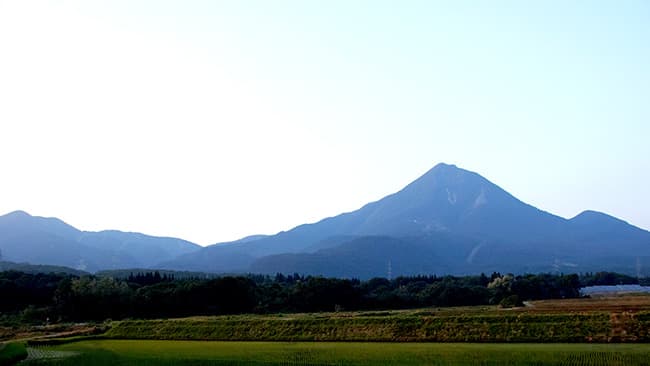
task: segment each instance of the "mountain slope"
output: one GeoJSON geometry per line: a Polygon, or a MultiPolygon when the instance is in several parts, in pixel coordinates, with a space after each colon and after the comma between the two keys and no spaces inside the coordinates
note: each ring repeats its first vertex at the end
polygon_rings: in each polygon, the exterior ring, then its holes
{"type": "Polygon", "coordinates": [[[175,238],[150,236],[140,233],[124,232],[113,230],[107,230],[96,232],[83,232],[77,239],[79,243],[95,248],[100,249],[110,248],[115,251],[127,253],[134,258],[143,266],[148,267],[164,260],[168,260],[179,256],[185,254],[194,252],[201,248],[199,245],[180,239],[175,238]]]}
{"type": "Polygon", "coordinates": [[[395,274],[413,273],[417,267],[437,273],[477,273],[481,271],[546,271],[563,270],[572,271],[616,268],[625,272],[634,272],[639,267],[650,266],[650,233],[604,214],[588,212],[569,221],[524,203],[478,174],[448,164],[439,164],[398,192],[359,209],[271,236],[243,243],[217,244],[161,264],[163,268],[220,272],[238,271],[333,274],[349,277],[384,274],[389,257],[399,255],[395,274]]]}
{"type": "Polygon", "coordinates": [[[65,266],[82,270],[94,271],[104,269],[145,267],[200,249],[198,245],[178,239],[153,237],[137,233],[127,233],[116,231],[88,232],[78,230],[58,219],[32,216],[22,211],[16,211],[0,217],[0,252],[2,259],[10,261],[65,266]]]}
{"type": "Polygon", "coordinates": [[[386,236],[366,236],[358,237],[335,247],[322,249],[313,253],[289,253],[266,256],[258,259],[252,263],[249,270],[254,273],[273,274],[280,272],[287,273],[306,273],[331,277],[352,277],[359,278],[386,277],[393,274],[398,275],[426,275],[434,273],[453,273],[457,272],[452,265],[465,259],[465,252],[471,249],[472,243],[460,240],[442,234],[416,238],[398,238],[386,236]],[[412,258],[419,258],[415,262],[412,258]]]}

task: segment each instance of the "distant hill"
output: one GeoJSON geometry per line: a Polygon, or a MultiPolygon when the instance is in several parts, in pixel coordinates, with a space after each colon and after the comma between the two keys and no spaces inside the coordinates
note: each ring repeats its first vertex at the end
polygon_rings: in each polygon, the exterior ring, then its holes
{"type": "Polygon", "coordinates": [[[159,275],[164,276],[172,277],[176,280],[185,279],[208,279],[220,277],[220,274],[201,272],[180,271],[155,269],[151,268],[133,268],[131,269],[105,270],[99,271],[94,274],[99,277],[110,277],[118,279],[126,279],[132,275],[144,274],[157,272],[159,275]]]}
{"type": "Polygon", "coordinates": [[[478,174],[448,164],[439,164],[400,191],[357,210],[256,240],[213,245],[160,264],[161,268],[216,272],[304,273],[363,278],[378,276],[425,273],[458,274],[496,271],[529,272],[571,272],[609,270],[633,274],[650,274],[650,233],[602,213],[587,211],[570,220],[545,212],[523,202],[478,174]]]}
{"type": "Polygon", "coordinates": [[[41,273],[60,273],[73,275],[78,276],[88,275],[90,273],[83,271],[77,270],[70,268],[61,266],[43,265],[36,265],[25,263],[19,263],[4,261],[0,261],[0,272],[7,271],[17,271],[21,272],[34,274],[41,273]]]}
{"type": "Polygon", "coordinates": [[[140,267],[147,267],[159,262],[169,260],[180,255],[196,251],[201,247],[193,243],[179,239],[148,236],[143,234],[114,231],[88,232],[79,230],[58,219],[32,216],[22,211],[16,211],[0,217],[0,252],[2,259],[15,262],[64,266],[86,271],[96,271],[102,269],[110,269],[140,267]]]}

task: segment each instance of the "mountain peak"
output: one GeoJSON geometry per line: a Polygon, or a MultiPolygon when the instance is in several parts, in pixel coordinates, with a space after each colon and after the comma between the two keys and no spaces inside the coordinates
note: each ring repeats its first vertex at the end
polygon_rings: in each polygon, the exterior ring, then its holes
{"type": "Polygon", "coordinates": [[[610,216],[608,215],[598,211],[590,210],[585,210],[574,217],[572,220],[575,219],[582,218],[595,217],[610,216]]]}
{"type": "Polygon", "coordinates": [[[612,216],[602,212],[593,210],[585,210],[574,217],[570,219],[572,220],[576,220],[598,218],[614,218],[612,216]]]}
{"type": "Polygon", "coordinates": [[[454,164],[449,164],[442,162],[441,162],[437,164],[431,169],[458,169],[458,167],[454,164]]]}
{"type": "Polygon", "coordinates": [[[10,217],[32,217],[30,214],[24,211],[20,210],[16,210],[5,215],[3,216],[10,217]]]}
{"type": "Polygon", "coordinates": [[[628,223],[620,219],[607,214],[602,212],[591,210],[585,210],[579,214],[569,220],[572,222],[577,223],[602,223],[613,223],[628,224],[628,223]]]}
{"type": "Polygon", "coordinates": [[[425,175],[434,174],[441,174],[457,172],[462,170],[455,165],[453,164],[449,164],[441,162],[437,164],[426,173],[425,175]]]}
{"type": "Polygon", "coordinates": [[[475,185],[488,182],[483,177],[473,172],[460,168],[453,164],[439,163],[417,179],[405,187],[404,191],[416,190],[420,200],[427,196],[427,192],[429,192],[436,187],[439,189],[449,188],[453,186],[463,186],[470,182],[471,185],[475,185]]]}

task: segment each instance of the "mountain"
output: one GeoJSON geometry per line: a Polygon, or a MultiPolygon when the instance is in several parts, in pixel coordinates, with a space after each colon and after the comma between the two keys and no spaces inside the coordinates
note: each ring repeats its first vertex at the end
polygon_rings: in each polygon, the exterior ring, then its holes
{"type": "Polygon", "coordinates": [[[78,276],[89,275],[88,272],[78,270],[67,267],[60,266],[46,265],[36,265],[25,263],[17,263],[6,261],[0,261],[0,272],[5,271],[15,271],[33,274],[44,273],[52,273],[73,275],[78,276]]]}
{"type": "Polygon", "coordinates": [[[605,214],[589,211],[568,220],[528,205],[478,174],[448,164],[439,164],[398,192],[356,210],[256,240],[216,244],[159,264],[160,268],[213,272],[305,273],[364,278],[388,274],[388,267],[393,275],[426,273],[453,274],[505,271],[519,272],[616,270],[627,273],[650,272],[650,233],[605,214]]]}
{"type": "Polygon", "coordinates": [[[180,239],[148,236],[140,233],[129,233],[117,231],[105,231],[95,232],[81,231],[58,219],[32,216],[22,211],[16,211],[0,217],[0,249],[1,259],[14,262],[23,262],[71,267],[80,270],[94,271],[105,269],[148,267],[156,263],[174,258],[180,255],[197,251],[201,246],[180,239]]]}
{"type": "Polygon", "coordinates": [[[79,230],[58,219],[37,217],[18,211],[0,217],[0,260],[62,266],[91,271],[136,268],[217,273],[295,273],[362,278],[425,274],[474,274],[482,272],[564,272],[613,271],[636,275],[650,275],[650,233],[604,213],[586,211],[568,220],[526,204],[478,174],[452,165],[439,164],[396,193],[352,211],[270,236],[256,235],[203,248],[183,240],[116,231],[87,232],[79,230]]]}

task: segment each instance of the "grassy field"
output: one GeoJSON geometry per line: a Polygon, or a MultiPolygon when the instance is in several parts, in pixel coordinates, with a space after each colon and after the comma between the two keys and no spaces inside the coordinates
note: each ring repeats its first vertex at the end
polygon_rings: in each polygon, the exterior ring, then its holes
{"type": "Polygon", "coordinates": [[[79,355],[60,359],[50,358],[28,361],[24,365],[108,365],[112,366],[141,365],[292,365],[360,365],[388,365],[569,365],[649,365],[650,345],[632,344],[527,344],[415,343],[343,343],[327,342],[313,343],[297,342],[293,343],[279,342],[218,342],[184,341],[93,340],[46,348],[56,351],[74,352],[79,355]]]}
{"type": "Polygon", "coordinates": [[[526,308],[504,309],[486,306],[392,311],[257,315],[245,315],[156,320],[128,320],[114,323],[105,336],[116,339],[279,341],[369,341],[392,342],[528,342],[532,343],[601,342],[650,342],[650,296],[627,296],[617,298],[559,300],[531,302],[526,308]]]}

